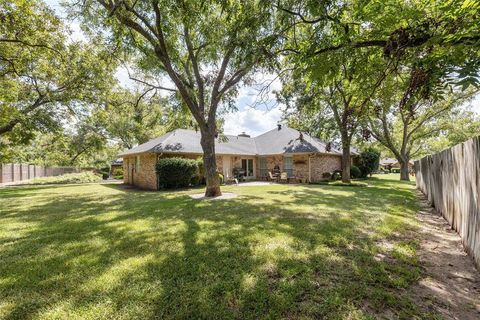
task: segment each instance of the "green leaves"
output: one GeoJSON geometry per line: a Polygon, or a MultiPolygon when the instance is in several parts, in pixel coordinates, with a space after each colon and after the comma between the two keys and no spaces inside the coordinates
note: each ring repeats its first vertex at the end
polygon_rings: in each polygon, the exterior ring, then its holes
{"type": "MultiPolygon", "coordinates": [[[[82,109],[82,105],[89,103],[97,103],[103,92],[114,82],[112,75],[115,66],[107,59],[108,55],[94,43],[89,44],[72,42],[67,39],[67,28],[43,3],[29,0],[21,1],[13,1],[0,0],[0,19],[9,23],[0,23],[0,108],[0,133],[3,139],[16,127],[21,127],[20,132],[25,133],[21,141],[26,142],[33,131],[53,131],[59,128],[61,120],[66,120],[82,109]]],[[[10,138],[18,137],[18,134],[12,134],[10,138]]]]}

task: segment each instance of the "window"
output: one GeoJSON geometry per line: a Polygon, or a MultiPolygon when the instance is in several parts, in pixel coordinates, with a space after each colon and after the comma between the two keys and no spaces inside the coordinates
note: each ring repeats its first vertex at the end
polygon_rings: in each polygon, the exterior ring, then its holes
{"type": "Polygon", "coordinates": [[[291,156],[284,156],[284,160],[283,163],[284,167],[284,171],[287,172],[288,176],[293,176],[293,157],[291,156]]]}

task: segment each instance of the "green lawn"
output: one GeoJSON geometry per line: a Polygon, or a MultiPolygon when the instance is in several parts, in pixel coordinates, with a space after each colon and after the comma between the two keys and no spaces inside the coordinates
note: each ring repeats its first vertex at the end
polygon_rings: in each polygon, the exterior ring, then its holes
{"type": "Polygon", "coordinates": [[[198,193],[201,189],[173,192],[146,192],[129,190],[117,185],[88,184],[80,185],[30,186],[0,189],[0,319],[127,319],[164,318],[313,319],[364,319],[387,314],[410,319],[415,316],[426,317],[408,295],[408,289],[422,273],[416,257],[416,241],[401,235],[416,228],[416,203],[412,183],[397,182],[398,175],[384,175],[369,181],[370,187],[287,185],[248,187],[228,186],[222,190],[237,193],[239,197],[229,200],[202,201],[190,199],[187,193],[198,193]]]}

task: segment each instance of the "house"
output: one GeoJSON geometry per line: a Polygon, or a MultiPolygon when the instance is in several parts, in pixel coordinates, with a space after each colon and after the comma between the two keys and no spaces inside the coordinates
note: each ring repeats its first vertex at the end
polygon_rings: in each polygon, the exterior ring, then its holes
{"type": "MultiPolygon", "coordinates": [[[[400,165],[398,161],[398,160],[391,158],[385,158],[380,160],[380,167],[386,170],[392,171],[390,170],[394,169],[400,169],[400,165]]],[[[414,162],[410,160],[409,163],[408,168],[409,166],[409,170],[413,170],[414,162]]]]}
{"type": "MultiPolygon", "coordinates": [[[[224,175],[226,180],[233,178],[234,172],[241,170],[244,174],[246,179],[265,179],[276,166],[282,171],[302,182],[313,182],[322,180],[322,173],[341,170],[341,151],[333,147],[329,148],[325,142],[294,129],[279,124],[277,128],[253,138],[244,133],[237,136],[229,135],[218,137],[215,143],[217,170],[224,175]]],[[[157,189],[157,181],[155,165],[159,158],[177,156],[195,159],[202,156],[203,152],[200,143],[200,133],[192,130],[177,129],[122,153],[118,156],[123,158],[124,174],[124,182],[145,189],[157,189]]]]}
{"type": "Polygon", "coordinates": [[[120,159],[113,160],[110,165],[111,169],[110,168],[110,173],[113,173],[114,171],[121,170],[123,171],[123,160],[122,158],[118,158],[120,159]]]}

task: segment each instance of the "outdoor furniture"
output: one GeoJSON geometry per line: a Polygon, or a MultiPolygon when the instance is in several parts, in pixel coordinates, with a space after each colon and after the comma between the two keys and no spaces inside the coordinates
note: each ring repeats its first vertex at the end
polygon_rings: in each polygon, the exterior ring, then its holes
{"type": "Polygon", "coordinates": [[[245,181],[246,174],[246,170],[245,170],[242,168],[234,168],[233,171],[234,178],[238,181],[245,181]]]}
{"type": "Polygon", "coordinates": [[[271,174],[273,173],[269,171],[268,174],[268,180],[271,181],[278,182],[278,180],[279,176],[275,174],[271,174]]]}
{"type": "Polygon", "coordinates": [[[287,172],[282,172],[280,175],[280,182],[283,182],[288,183],[289,181],[288,175],[287,172]]]}

